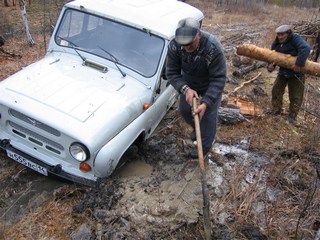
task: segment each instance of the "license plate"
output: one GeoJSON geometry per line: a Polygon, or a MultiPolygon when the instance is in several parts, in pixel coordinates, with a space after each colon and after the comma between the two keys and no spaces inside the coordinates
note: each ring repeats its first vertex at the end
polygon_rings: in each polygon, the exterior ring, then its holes
{"type": "Polygon", "coordinates": [[[34,163],[27,159],[15,153],[8,150],[7,151],[7,156],[21,164],[22,164],[31,169],[38,172],[38,173],[42,174],[46,176],[48,176],[47,169],[35,163],[34,163]]]}

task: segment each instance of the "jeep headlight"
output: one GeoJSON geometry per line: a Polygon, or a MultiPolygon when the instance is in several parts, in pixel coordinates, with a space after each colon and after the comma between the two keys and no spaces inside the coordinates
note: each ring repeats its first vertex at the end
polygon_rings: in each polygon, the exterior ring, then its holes
{"type": "Polygon", "coordinates": [[[72,143],[69,149],[69,151],[72,157],[78,161],[82,162],[89,159],[90,155],[89,151],[83,144],[79,143],[72,143]]]}

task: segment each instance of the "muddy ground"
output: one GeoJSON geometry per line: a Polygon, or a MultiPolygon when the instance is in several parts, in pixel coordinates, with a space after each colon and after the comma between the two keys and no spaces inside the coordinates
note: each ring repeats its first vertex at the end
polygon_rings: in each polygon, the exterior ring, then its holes
{"type": "MultiPolygon", "coordinates": [[[[310,20],[310,11],[292,8],[287,10],[272,6],[266,7],[254,7],[250,10],[241,9],[243,13],[196,1],[189,2],[203,10],[206,16],[203,29],[216,34],[225,47],[228,61],[228,82],[225,89],[225,96],[230,97],[233,90],[243,82],[261,74],[253,83],[241,89],[235,96],[244,98],[255,104],[256,109],[262,110],[259,116],[246,115],[242,121],[230,124],[220,121],[216,141],[207,162],[207,184],[209,191],[212,234],[214,239],[314,239],[320,227],[320,198],[317,170],[319,171],[319,118],[310,112],[318,114],[319,94],[320,87],[319,78],[308,76],[308,84],[304,105],[306,109],[299,114],[299,126],[293,126],[287,123],[285,114],[278,116],[270,116],[262,113],[270,107],[270,89],[276,73],[269,74],[263,66],[240,77],[234,77],[233,72],[239,69],[234,62],[239,60],[235,53],[236,46],[243,43],[253,43],[262,47],[268,47],[272,41],[274,28],[283,22],[284,16],[292,22],[303,20],[310,20]],[[302,19],[293,18],[292,14],[302,19]]],[[[188,154],[195,146],[188,137],[191,130],[176,113],[176,105],[168,113],[151,138],[138,148],[133,146],[124,157],[128,161],[109,178],[102,181],[98,188],[90,188],[52,178],[46,178],[10,160],[3,152],[0,156],[0,239],[204,239],[203,230],[203,200],[201,178],[198,162],[189,158],[188,154]]],[[[9,35],[3,49],[15,54],[10,58],[5,58],[0,54],[0,80],[4,79],[18,70],[42,57],[45,51],[44,39],[41,34],[35,34],[34,38],[38,44],[30,49],[23,34],[18,32],[18,36],[9,35]]],[[[8,20],[14,12],[15,8],[5,9],[1,6],[1,10],[7,11],[5,16],[8,20]]],[[[41,22],[31,20],[30,24],[36,28],[41,22]]],[[[241,64],[252,64],[256,62],[245,61],[241,64]]],[[[227,107],[225,101],[223,107],[227,107]]]]}

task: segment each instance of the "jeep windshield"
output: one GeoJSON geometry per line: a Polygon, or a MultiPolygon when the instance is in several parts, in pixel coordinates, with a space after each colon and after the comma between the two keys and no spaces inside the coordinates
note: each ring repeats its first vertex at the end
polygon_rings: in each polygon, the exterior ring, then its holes
{"type": "Polygon", "coordinates": [[[77,45],[77,50],[83,51],[104,58],[131,69],[146,77],[150,77],[154,75],[157,69],[164,46],[164,40],[161,38],[136,28],[94,15],[70,9],[67,9],[64,14],[55,36],[55,41],[59,46],[73,48],[77,45]]]}

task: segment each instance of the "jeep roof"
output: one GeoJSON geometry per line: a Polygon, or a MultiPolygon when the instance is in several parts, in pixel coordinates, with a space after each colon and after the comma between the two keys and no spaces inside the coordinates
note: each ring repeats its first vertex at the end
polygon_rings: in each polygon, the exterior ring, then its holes
{"type": "Polygon", "coordinates": [[[194,7],[176,0],[77,0],[66,4],[66,7],[68,7],[88,12],[124,23],[150,32],[168,39],[172,39],[176,28],[177,22],[187,16],[192,17],[199,20],[203,20],[203,13],[194,7]]]}

